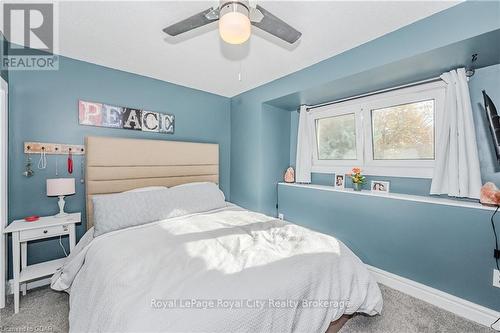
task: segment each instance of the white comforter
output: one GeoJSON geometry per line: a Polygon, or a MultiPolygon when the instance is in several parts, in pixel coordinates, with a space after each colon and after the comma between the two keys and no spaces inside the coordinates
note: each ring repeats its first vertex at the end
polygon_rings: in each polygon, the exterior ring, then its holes
{"type": "Polygon", "coordinates": [[[382,299],[378,286],[360,260],[343,244],[335,238],[253,212],[229,208],[185,216],[108,233],[93,239],[91,229],[82,239],[68,259],[64,267],[52,277],[52,288],[70,291],[70,332],[325,332],[331,322],[346,314],[361,312],[371,315],[381,313],[382,299]]]}

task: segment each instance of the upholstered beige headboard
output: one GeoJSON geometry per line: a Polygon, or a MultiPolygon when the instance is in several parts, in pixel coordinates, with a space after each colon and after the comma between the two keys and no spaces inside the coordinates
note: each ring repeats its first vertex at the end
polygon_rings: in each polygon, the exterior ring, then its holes
{"type": "Polygon", "coordinates": [[[86,149],[86,194],[87,216],[87,229],[93,227],[92,196],[98,194],[105,194],[116,193],[147,186],[173,186],[186,183],[201,181],[219,182],[219,144],[214,144],[156,140],[148,140],[102,137],[87,137],[85,141],[86,149]]]}

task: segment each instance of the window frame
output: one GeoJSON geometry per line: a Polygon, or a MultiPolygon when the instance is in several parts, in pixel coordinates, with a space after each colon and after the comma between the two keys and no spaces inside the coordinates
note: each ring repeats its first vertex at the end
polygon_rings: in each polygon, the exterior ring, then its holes
{"type": "Polygon", "coordinates": [[[435,161],[438,157],[438,149],[440,142],[440,136],[438,132],[438,125],[444,113],[445,93],[445,84],[442,80],[388,91],[333,104],[315,109],[309,111],[311,133],[314,135],[313,145],[312,172],[323,173],[350,173],[352,167],[362,167],[366,175],[425,178],[432,178],[434,169],[435,161]],[[427,100],[434,100],[434,160],[377,160],[373,159],[372,111],[393,106],[412,103],[427,100]],[[354,112],[356,119],[356,146],[358,154],[358,160],[318,160],[317,135],[315,125],[317,119],[330,117],[354,112]]]}
{"type": "Polygon", "coordinates": [[[334,107],[324,107],[308,114],[309,118],[310,133],[314,133],[314,137],[311,139],[313,156],[313,167],[329,170],[330,168],[343,167],[348,167],[352,165],[363,164],[363,130],[361,112],[362,110],[356,108],[354,102],[341,105],[337,105],[334,107]],[[356,142],[356,155],[357,159],[349,160],[323,160],[318,158],[319,153],[318,150],[319,149],[318,145],[316,127],[316,122],[318,119],[327,118],[345,115],[349,115],[350,114],[354,114],[355,120],[356,142]]]}

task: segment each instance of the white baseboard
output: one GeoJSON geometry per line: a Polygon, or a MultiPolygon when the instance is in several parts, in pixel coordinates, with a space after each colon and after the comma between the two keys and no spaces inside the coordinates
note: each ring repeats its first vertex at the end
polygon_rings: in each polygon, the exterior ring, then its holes
{"type": "MultiPolygon", "coordinates": [[[[374,277],[379,283],[426,302],[465,318],[488,327],[500,317],[500,312],[496,311],[430,287],[414,281],[388,272],[369,265],[367,267],[374,277]]],[[[498,323],[493,327],[497,330],[500,330],[500,323],[498,323]]]]}
{"type": "MultiPolygon", "coordinates": [[[[43,286],[49,285],[51,282],[50,278],[45,278],[43,279],[42,279],[31,281],[27,283],[27,290],[33,289],[36,288],[43,286]]],[[[6,288],[6,294],[9,295],[13,294],[13,279],[9,280],[8,281],[6,288]]]]}

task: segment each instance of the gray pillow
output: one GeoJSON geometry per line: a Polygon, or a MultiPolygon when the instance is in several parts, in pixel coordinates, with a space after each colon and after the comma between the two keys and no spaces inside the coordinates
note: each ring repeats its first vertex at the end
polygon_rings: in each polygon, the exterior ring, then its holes
{"type": "Polygon", "coordinates": [[[162,189],[143,192],[129,192],[105,195],[96,195],[92,198],[94,210],[94,236],[96,237],[105,233],[125,228],[189,214],[202,212],[224,207],[226,207],[225,196],[215,183],[194,183],[187,186],[178,186],[168,189],[162,189]]]}

